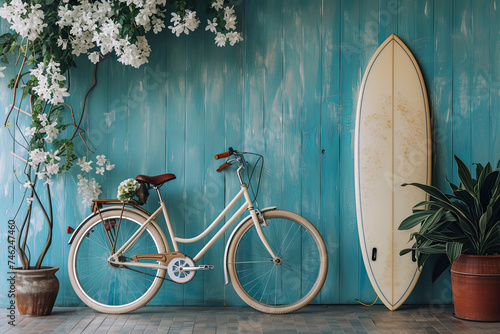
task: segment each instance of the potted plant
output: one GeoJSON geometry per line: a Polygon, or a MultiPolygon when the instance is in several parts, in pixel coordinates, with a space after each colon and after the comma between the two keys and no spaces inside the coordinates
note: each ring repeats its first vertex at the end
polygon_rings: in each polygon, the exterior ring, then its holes
{"type": "Polygon", "coordinates": [[[423,190],[430,196],[429,200],[417,204],[413,210],[413,214],[406,218],[399,226],[399,230],[408,230],[420,224],[420,230],[412,234],[410,239],[415,241],[411,248],[400,251],[402,255],[415,250],[419,266],[424,265],[431,255],[439,255],[432,275],[436,278],[451,264],[451,275],[455,314],[458,318],[481,321],[500,321],[500,160],[494,170],[489,162],[485,167],[477,163],[474,179],[465,163],[455,156],[460,183],[458,186],[448,181],[452,192],[447,195],[435,187],[415,183],[409,184],[423,190]]]}

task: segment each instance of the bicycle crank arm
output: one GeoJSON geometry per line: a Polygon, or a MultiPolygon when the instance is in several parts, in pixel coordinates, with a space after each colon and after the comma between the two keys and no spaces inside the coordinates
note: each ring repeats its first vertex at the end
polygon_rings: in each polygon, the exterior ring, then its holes
{"type": "Polygon", "coordinates": [[[184,267],[183,266],[182,271],[194,271],[207,270],[211,270],[215,269],[215,266],[213,265],[199,265],[201,266],[193,267],[184,267]]]}

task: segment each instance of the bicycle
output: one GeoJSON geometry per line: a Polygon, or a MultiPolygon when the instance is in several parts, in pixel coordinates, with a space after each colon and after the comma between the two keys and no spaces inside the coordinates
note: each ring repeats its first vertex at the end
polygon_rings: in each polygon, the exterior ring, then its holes
{"type": "Polygon", "coordinates": [[[191,281],[197,271],[214,269],[214,265],[195,265],[207,251],[245,211],[250,212],[233,231],[227,242],[224,255],[225,284],[231,282],[238,295],[246,304],[262,312],[276,314],[292,312],[310,303],[321,290],[326,277],[328,263],[326,247],[318,230],[307,220],[298,214],[271,207],[260,210],[254,206],[247,185],[243,180],[242,173],[248,166],[244,154],[259,154],[237,151],[229,148],[228,152],[215,155],[215,159],[227,158],[217,171],[221,171],[235,163],[238,167],[236,171],[241,189],[213,222],[198,236],[191,238],[180,238],[175,235],[160,189],[165,183],[175,179],[174,173],[152,176],[139,175],[135,178],[143,184],[142,190],[155,189],[161,206],[152,214],[137,206],[145,200],[123,202],[116,200],[94,200],[93,211],[74,231],[69,241],[71,245],[68,268],[70,281],[76,293],[83,302],[94,310],[105,313],[125,313],[133,311],[147,304],[155,295],[165,279],[181,284],[191,281]],[[207,236],[222,220],[242,196],[245,200],[241,206],[193,258],[179,252],[178,244],[197,242],[207,236]],[[163,212],[173,251],[171,251],[166,236],[154,219],[163,212]],[[127,288],[129,293],[119,293],[127,288]]]}

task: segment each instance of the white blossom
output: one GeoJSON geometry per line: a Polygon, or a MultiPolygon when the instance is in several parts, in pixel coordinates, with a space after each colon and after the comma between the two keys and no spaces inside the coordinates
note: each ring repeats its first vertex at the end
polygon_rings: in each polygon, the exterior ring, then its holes
{"type": "Polygon", "coordinates": [[[32,41],[36,40],[43,31],[43,29],[48,26],[44,21],[45,16],[40,4],[33,5],[21,0],[12,0],[9,5],[5,2],[0,9],[0,16],[7,20],[11,26],[12,29],[19,33],[22,37],[32,41]]]}
{"type": "Polygon", "coordinates": [[[45,133],[48,135],[45,137],[44,138],[47,143],[52,143],[59,133],[59,130],[55,127],[57,126],[57,122],[52,122],[52,123],[48,125],[43,127],[40,131],[41,133],[45,133]]]}
{"type": "Polygon", "coordinates": [[[99,52],[95,51],[95,52],[90,53],[88,57],[91,62],[95,64],[99,62],[100,58],[100,56],[99,52]]]}
{"type": "Polygon", "coordinates": [[[6,67],[0,67],[0,77],[5,77],[5,74],[3,72],[4,69],[5,71],[6,67]]]}
{"type": "Polygon", "coordinates": [[[97,199],[102,192],[100,184],[96,182],[95,178],[88,180],[80,174],[78,174],[77,177],[79,181],[77,184],[78,188],[77,190],[79,194],[83,197],[82,203],[87,204],[91,203],[93,199],[97,199]]]}
{"type": "Polygon", "coordinates": [[[106,163],[106,156],[104,155],[97,155],[96,157],[97,161],[97,165],[102,166],[106,163]]]}
{"type": "Polygon", "coordinates": [[[66,87],[64,87],[64,81],[67,79],[60,73],[59,63],[54,62],[51,58],[48,64],[40,63],[34,68],[29,71],[38,81],[37,85],[33,88],[40,98],[49,102],[52,104],[64,103],[63,97],[69,96],[69,94],[66,87]]]}
{"type": "Polygon", "coordinates": [[[40,122],[43,127],[47,126],[48,122],[48,118],[47,114],[43,113],[39,114],[38,114],[37,118],[40,122]]]}
{"type": "Polygon", "coordinates": [[[36,128],[34,127],[26,127],[26,131],[24,135],[27,136],[33,136],[35,134],[36,130],[36,128]]]}
{"type": "Polygon", "coordinates": [[[224,0],[217,0],[213,2],[211,6],[217,11],[221,10],[223,8],[223,4],[224,0]]]}
{"type": "Polygon", "coordinates": [[[227,38],[229,41],[231,46],[235,46],[233,45],[238,42],[243,40],[239,32],[237,32],[233,31],[226,34],[227,38]]]}
{"type": "Polygon", "coordinates": [[[167,27],[172,30],[172,32],[178,37],[183,33],[188,35],[190,31],[194,31],[199,25],[200,21],[196,16],[196,12],[186,9],[182,19],[177,13],[172,13],[172,19],[169,21],[173,22],[173,26],[167,27]]]}
{"type": "Polygon", "coordinates": [[[105,167],[96,167],[96,174],[104,175],[105,169],[105,167]]]}
{"type": "Polygon", "coordinates": [[[66,39],[64,39],[60,36],[59,36],[57,41],[57,45],[63,49],[64,50],[68,49],[67,48],[68,40],[66,39]]]}
{"type": "Polygon", "coordinates": [[[46,181],[45,179],[44,185],[47,185],[52,186],[53,182],[53,180],[47,177],[46,181]]]}
{"type": "Polygon", "coordinates": [[[41,149],[37,148],[29,152],[29,156],[28,160],[30,165],[35,168],[40,164],[46,161],[46,160],[49,155],[49,153],[41,149]]]}
{"type": "Polygon", "coordinates": [[[88,173],[93,169],[91,166],[91,165],[93,161],[86,161],[86,157],[84,156],[82,159],[78,158],[78,160],[76,164],[81,167],[81,170],[86,173],[88,173]]]}
{"type": "Polygon", "coordinates": [[[226,35],[220,32],[218,32],[215,38],[215,44],[220,47],[224,47],[226,45],[226,41],[227,39],[226,35]]]}
{"type": "Polygon", "coordinates": [[[110,163],[110,162],[108,159],[106,166],[106,170],[109,171],[114,169],[115,165],[110,163]]]}
{"type": "Polygon", "coordinates": [[[216,18],[214,18],[212,23],[208,18],[207,21],[207,25],[205,29],[206,32],[208,30],[214,33],[218,32],[217,31],[216,26],[217,28],[217,24],[218,25],[216,21],[216,18]]]}
{"type": "Polygon", "coordinates": [[[28,181],[26,181],[23,185],[24,188],[32,188],[32,184],[28,181]]]}
{"type": "Polygon", "coordinates": [[[58,163],[50,163],[45,165],[45,169],[48,174],[54,174],[54,175],[59,173],[59,170],[60,168],[58,163]]]}

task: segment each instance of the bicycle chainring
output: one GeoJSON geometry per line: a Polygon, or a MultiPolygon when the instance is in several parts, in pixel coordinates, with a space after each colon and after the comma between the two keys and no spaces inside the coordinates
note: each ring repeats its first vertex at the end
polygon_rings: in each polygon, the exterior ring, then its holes
{"type": "Polygon", "coordinates": [[[183,268],[188,267],[194,267],[195,265],[192,259],[188,257],[183,258],[177,257],[168,262],[168,267],[167,272],[171,280],[177,283],[183,284],[188,282],[194,278],[196,271],[187,271],[183,268]]]}

